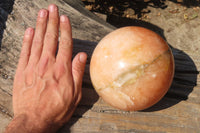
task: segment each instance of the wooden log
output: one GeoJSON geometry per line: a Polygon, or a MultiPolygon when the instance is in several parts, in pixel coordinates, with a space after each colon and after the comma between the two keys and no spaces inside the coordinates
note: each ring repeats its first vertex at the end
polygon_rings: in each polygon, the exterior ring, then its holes
{"type": "MultiPolygon", "coordinates": [[[[115,28],[103,21],[98,21],[100,19],[83,8],[82,3],[78,0],[57,0],[59,1],[49,0],[44,1],[36,0],[32,1],[22,0],[15,0],[15,4],[13,6],[12,12],[7,11],[8,19],[6,16],[6,28],[3,33],[3,38],[1,42],[0,61],[0,132],[2,132],[6,125],[11,119],[13,115],[12,110],[12,83],[20,52],[23,34],[25,29],[30,26],[35,28],[35,23],[38,10],[41,8],[46,8],[50,3],[54,3],[58,5],[60,13],[68,15],[72,23],[74,47],[73,55],[80,51],[84,51],[87,52],[89,57],[87,62],[83,85],[83,98],[72,118],[58,133],[73,132],[82,132],[111,132],[115,133],[134,132],[153,132],[168,132],[195,133],[200,131],[200,94],[199,77],[200,63],[197,57],[200,52],[198,34],[195,36],[194,32],[191,28],[187,27],[187,23],[183,24],[178,27],[174,26],[173,30],[166,26],[168,22],[172,25],[175,23],[173,23],[165,17],[152,20],[153,25],[149,23],[142,24],[136,23],[133,24],[138,25],[158,31],[155,25],[159,25],[165,31],[162,35],[171,45],[174,57],[175,57],[175,68],[176,66],[174,81],[167,95],[156,105],[144,111],[132,112],[121,111],[113,108],[108,105],[99,97],[92,87],[89,75],[89,65],[92,52],[100,39],[115,28]],[[192,39],[181,32],[185,27],[188,33],[191,33],[195,39],[192,44],[192,39]],[[180,43],[179,41],[185,39],[180,43]]],[[[195,21],[188,22],[191,25],[195,25],[198,33],[200,30],[199,18],[195,21]]]]}

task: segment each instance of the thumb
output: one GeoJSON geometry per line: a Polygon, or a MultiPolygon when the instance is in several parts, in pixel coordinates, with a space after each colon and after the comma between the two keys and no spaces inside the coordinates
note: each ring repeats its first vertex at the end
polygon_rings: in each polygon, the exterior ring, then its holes
{"type": "Polygon", "coordinates": [[[83,52],[81,52],[77,54],[74,58],[72,64],[72,72],[74,83],[74,97],[75,103],[77,103],[78,104],[81,98],[82,94],[82,83],[85,67],[85,66],[87,59],[87,54],[83,52]]]}

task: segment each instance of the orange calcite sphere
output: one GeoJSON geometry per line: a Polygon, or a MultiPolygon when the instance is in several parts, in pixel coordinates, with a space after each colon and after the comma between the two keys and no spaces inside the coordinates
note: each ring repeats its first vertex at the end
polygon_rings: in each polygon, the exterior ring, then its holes
{"type": "Polygon", "coordinates": [[[173,78],[174,72],[174,61],[173,56],[171,50],[167,44],[159,35],[154,32],[144,28],[140,27],[125,27],[116,30],[112,32],[103,38],[99,43],[95,49],[92,56],[90,64],[90,74],[92,83],[94,87],[98,94],[102,97],[104,101],[117,108],[122,110],[133,111],[146,109],[156,103],[165,95],[169,88],[171,84],[173,78]]]}

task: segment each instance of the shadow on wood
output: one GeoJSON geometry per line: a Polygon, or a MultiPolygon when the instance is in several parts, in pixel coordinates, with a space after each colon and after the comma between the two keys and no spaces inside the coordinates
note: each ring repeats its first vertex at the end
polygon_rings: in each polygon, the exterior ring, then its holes
{"type": "Polygon", "coordinates": [[[122,16],[122,15],[126,9],[130,8],[134,10],[135,14],[139,17],[141,17],[143,13],[149,13],[150,11],[151,10],[145,11],[142,10],[145,9],[149,6],[156,7],[154,8],[159,8],[163,9],[167,7],[163,1],[157,0],[95,0],[94,2],[94,0],[90,2],[83,0],[84,4],[87,5],[94,4],[94,9],[93,7],[92,11],[98,12],[109,15],[111,14],[115,15],[114,14],[118,16],[122,16]]]}
{"type": "Polygon", "coordinates": [[[3,36],[4,30],[6,27],[6,23],[8,15],[12,12],[14,1],[15,0],[1,0],[0,3],[0,48],[1,50],[1,45],[3,36]]]}
{"type": "MultiPolygon", "coordinates": [[[[175,72],[173,81],[171,86],[169,90],[163,99],[153,106],[148,109],[144,110],[146,113],[146,111],[148,112],[155,111],[167,108],[172,106],[178,103],[183,100],[187,100],[189,95],[193,90],[193,89],[197,84],[196,85],[197,80],[197,76],[199,73],[192,59],[185,53],[184,52],[177,49],[171,47],[174,56],[175,62],[175,72]]],[[[196,102],[195,100],[194,102],[196,102]]]]}
{"type": "MultiPolygon", "coordinates": [[[[193,91],[194,86],[196,86],[198,72],[196,67],[193,61],[187,54],[182,51],[172,47],[173,46],[169,45],[171,48],[174,56],[175,62],[175,73],[173,82],[168,92],[163,99],[161,99],[158,103],[151,107],[145,110],[142,111],[145,112],[149,112],[156,111],[168,108],[178,103],[183,100],[187,100],[188,99],[188,95],[193,91]]],[[[84,113],[88,110],[92,108],[93,104],[98,100],[98,96],[94,89],[91,89],[92,87],[89,75],[89,65],[92,53],[97,44],[96,42],[92,42],[84,40],[74,39],[73,38],[74,44],[74,51],[76,51],[77,52],[72,54],[74,55],[79,52],[83,51],[87,53],[88,54],[88,58],[86,66],[85,76],[83,80],[83,97],[81,102],[76,111],[70,122],[64,127],[68,132],[70,128],[79,118],[81,118],[84,113]],[[84,92],[84,88],[86,88],[85,91],[84,92]]],[[[164,35],[164,30],[157,26],[144,21],[128,19],[126,18],[116,18],[113,16],[108,18],[117,19],[116,21],[112,20],[112,24],[119,28],[119,27],[130,26],[140,26],[151,30],[157,33],[166,40],[165,36],[164,35]]]]}
{"type": "Polygon", "coordinates": [[[73,57],[79,52],[86,52],[88,56],[86,65],[84,77],[83,78],[82,99],[79,104],[72,117],[69,122],[68,121],[66,125],[64,125],[64,131],[62,128],[59,132],[59,133],[70,132],[70,127],[77,122],[80,118],[85,117],[82,115],[93,107],[94,103],[96,103],[99,98],[99,97],[93,87],[91,83],[89,71],[89,67],[90,61],[93,51],[98,43],[84,40],[77,39],[73,39],[73,57]]]}
{"type": "MultiPolygon", "coordinates": [[[[154,106],[144,111],[154,111],[162,109],[167,108],[174,105],[178,103],[182,100],[187,100],[188,96],[196,85],[198,72],[196,67],[193,61],[187,54],[180,50],[174,48],[169,44],[172,50],[174,56],[175,62],[175,73],[173,82],[171,87],[166,95],[164,99],[167,97],[169,98],[173,98],[175,100],[171,100],[169,103],[165,103],[165,102],[163,99],[158,103],[154,106]]],[[[165,36],[164,35],[164,30],[157,26],[144,21],[136,20],[135,18],[135,20],[124,18],[112,16],[111,15],[107,21],[111,23],[117,27],[130,26],[139,26],[144,27],[153,31],[157,33],[166,40],[165,36]]]]}
{"type": "Polygon", "coordinates": [[[187,7],[199,6],[200,5],[200,1],[198,0],[169,0],[176,3],[179,3],[187,7]]]}
{"type": "MultiPolygon", "coordinates": [[[[175,62],[175,73],[173,82],[171,87],[168,92],[162,100],[158,103],[152,107],[143,111],[152,111],[161,110],[172,106],[178,103],[183,100],[187,100],[188,99],[188,95],[193,91],[193,89],[196,85],[198,72],[194,62],[193,61],[187,54],[182,51],[178,49],[174,48],[169,44],[172,50],[174,56],[175,62]],[[166,103],[166,98],[170,99],[166,103]]],[[[167,41],[164,35],[164,30],[161,28],[157,26],[150,23],[139,20],[113,16],[114,15],[109,15],[107,21],[118,28],[126,26],[140,26],[151,30],[157,33],[163,38],[167,41]]]]}

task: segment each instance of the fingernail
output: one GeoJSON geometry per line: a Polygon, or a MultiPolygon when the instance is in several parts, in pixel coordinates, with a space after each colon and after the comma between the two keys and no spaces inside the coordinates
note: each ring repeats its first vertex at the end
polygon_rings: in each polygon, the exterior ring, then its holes
{"type": "Polygon", "coordinates": [[[51,12],[53,12],[57,10],[57,7],[54,5],[50,5],[49,10],[51,12]]]}
{"type": "Polygon", "coordinates": [[[81,63],[85,63],[86,59],[87,59],[87,55],[85,54],[80,54],[79,59],[79,60],[81,63]]]}
{"type": "Polygon", "coordinates": [[[45,17],[47,13],[46,12],[45,10],[41,10],[40,13],[40,17],[45,17]]]}
{"type": "Polygon", "coordinates": [[[63,14],[60,19],[63,23],[64,22],[66,21],[66,18],[63,14]]]}

